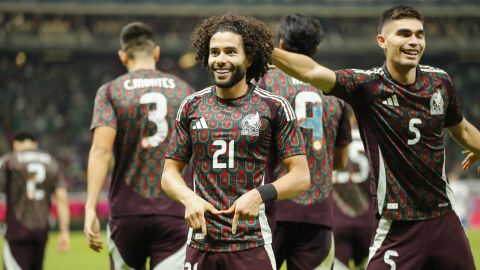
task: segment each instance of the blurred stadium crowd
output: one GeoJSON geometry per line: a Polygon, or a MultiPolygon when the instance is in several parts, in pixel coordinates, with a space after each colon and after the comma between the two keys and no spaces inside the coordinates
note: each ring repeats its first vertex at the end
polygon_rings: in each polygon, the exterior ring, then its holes
{"type": "MultiPolygon", "coordinates": [[[[69,191],[83,191],[86,187],[86,165],[91,136],[89,128],[95,93],[100,85],[126,71],[116,56],[119,29],[127,22],[141,20],[152,26],[157,33],[162,51],[158,68],[175,74],[189,82],[197,91],[210,84],[209,76],[197,65],[189,51],[189,36],[195,25],[206,16],[193,13],[186,15],[145,15],[125,16],[115,15],[115,9],[107,9],[103,15],[90,12],[48,11],[36,12],[28,6],[22,11],[0,3],[0,118],[0,154],[9,151],[9,140],[15,130],[29,128],[40,134],[42,146],[53,153],[63,164],[68,176],[69,191]]],[[[432,6],[449,2],[468,4],[477,3],[474,10],[464,10],[455,14],[442,14],[442,9],[427,14],[426,30],[429,46],[421,63],[445,69],[453,78],[467,117],[476,127],[480,126],[480,93],[477,89],[480,82],[480,11],[478,1],[455,1],[429,0],[424,2],[432,6]]],[[[349,8],[343,16],[341,8],[338,13],[319,16],[326,30],[326,39],[321,45],[318,59],[324,64],[332,68],[352,67],[363,68],[382,65],[383,53],[375,44],[376,27],[378,12],[352,13],[349,8]]],[[[474,171],[467,173],[458,170],[462,158],[461,149],[451,142],[447,135],[447,170],[461,178],[476,178],[474,171]]],[[[276,34],[276,23],[282,14],[265,9],[265,16],[260,16],[276,34]]],[[[344,0],[336,3],[340,5],[364,3],[395,4],[399,1],[364,1],[344,0]]],[[[306,4],[333,3],[328,0],[306,0],[302,1],[282,0],[284,4],[306,4]]],[[[225,1],[225,3],[253,3],[249,0],[225,1]]],[[[21,0],[17,3],[30,3],[47,2],[21,0]]],[[[165,0],[160,2],[170,4],[179,2],[165,0]]],[[[112,1],[108,3],[124,3],[128,1],[112,1]]],[[[274,1],[264,0],[260,2],[267,4],[274,1]]],[[[86,0],[75,3],[93,3],[86,0]]],[[[60,1],[67,4],[75,1],[60,1]]]]}

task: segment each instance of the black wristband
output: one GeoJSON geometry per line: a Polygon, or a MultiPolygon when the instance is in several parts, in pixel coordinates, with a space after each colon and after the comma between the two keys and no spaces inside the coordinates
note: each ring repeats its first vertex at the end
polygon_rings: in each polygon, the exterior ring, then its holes
{"type": "Polygon", "coordinates": [[[261,197],[263,202],[265,203],[275,201],[277,198],[277,191],[275,187],[270,183],[271,184],[266,184],[256,188],[260,194],[261,197]]]}

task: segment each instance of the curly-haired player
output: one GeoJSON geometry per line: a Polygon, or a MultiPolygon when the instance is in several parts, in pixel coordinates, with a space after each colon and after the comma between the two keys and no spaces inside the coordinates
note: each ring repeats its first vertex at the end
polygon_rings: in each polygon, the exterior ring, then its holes
{"type": "Polygon", "coordinates": [[[190,228],[185,266],[189,269],[276,269],[272,246],[272,202],[278,199],[287,199],[307,189],[310,181],[308,165],[305,156],[305,148],[295,114],[287,101],[250,83],[251,78],[259,78],[266,72],[273,46],[268,28],[257,19],[231,15],[225,15],[208,18],[197,27],[193,34],[193,45],[198,59],[211,73],[214,85],[196,93],[185,99],[177,114],[175,132],[169,146],[161,185],[169,196],[185,205],[186,209],[185,218],[190,228]],[[188,188],[181,176],[181,171],[192,157],[194,170],[194,191],[188,188]],[[273,183],[273,167],[280,160],[289,171],[273,183]]]}

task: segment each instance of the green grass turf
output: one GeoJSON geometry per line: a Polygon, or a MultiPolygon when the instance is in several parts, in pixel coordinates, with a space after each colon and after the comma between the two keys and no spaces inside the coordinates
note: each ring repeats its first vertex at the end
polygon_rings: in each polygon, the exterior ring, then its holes
{"type": "MultiPolygon", "coordinates": [[[[74,231],[71,235],[71,249],[69,253],[62,254],[57,251],[56,244],[56,238],[57,234],[54,232],[51,233],[47,247],[44,270],[73,270],[96,269],[109,269],[109,263],[108,254],[106,250],[106,246],[104,243],[104,249],[99,253],[94,252],[88,248],[87,242],[81,231],[74,231]]],[[[468,230],[467,233],[470,241],[476,264],[476,268],[480,270],[480,230],[468,230]]],[[[3,237],[0,241],[1,246],[3,247],[3,237]]],[[[280,270],[285,270],[287,269],[284,265],[280,270]]],[[[0,255],[0,261],[3,266],[3,261],[0,255]]],[[[104,236],[103,238],[104,242],[106,240],[104,236]]]]}

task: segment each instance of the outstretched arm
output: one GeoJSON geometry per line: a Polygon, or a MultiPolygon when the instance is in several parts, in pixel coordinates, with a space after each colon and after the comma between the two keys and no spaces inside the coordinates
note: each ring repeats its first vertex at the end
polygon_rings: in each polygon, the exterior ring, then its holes
{"type": "MultiPolygon", "coordinates": [[[[462,163],[463,169],[468,170],[473,164],[476,160],[480,159],[480,133],[478,129],[465,119],[463,119],[460,123],[454,126],[447,128],[450,134],[455,140],[459,144],[468,150],[464,152],[468,155],[462,163]]],[[[480,174],[480,167],[479,172],[480,174]]]]}
{"type": "Polygon", "coordinates": [[[213,214],[217,214],[218,210],[211,204],[200,197],[188,187],[182,177],[181,173],[186,164],[181,161],[166,158],[161,183],[163,191],[172,199],[181,203],[185,206],[185,218],[188,225],[195,230],[201,229],[203,236],[207,233],[206,229],[205,212],[210,212],[213,214]]]}
{"type": "Polygon", "coordinates": [[[334,71],[318,64],[311,58],[304,55],[286,51],[275,47],[272,54],[272,59],[274,64],[289,75],[312,85],[326,93],[329,93],[336,83],[336,76],[334,71]]]}
{"type": "Polygon", "coordinates": [[[91,249],[98,252],[102,247],[102,241],[100,233],[100,225],[96,211],[96,207],[99,199],[100,193],[105,181],[113,154],[113,147],[116,134],[116,131],[113,127],[101,126],[94,129],[92,144],[89,155],[87,173],[87,198],[85,210],[84,233],[88,240],[91,249]]]}

